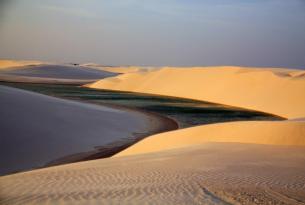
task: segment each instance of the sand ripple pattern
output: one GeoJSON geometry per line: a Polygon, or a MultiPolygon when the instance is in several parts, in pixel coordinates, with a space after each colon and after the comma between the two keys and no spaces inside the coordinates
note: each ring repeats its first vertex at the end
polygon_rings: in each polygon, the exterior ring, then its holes
{"type": "Polygon", "coordinates": [[[8,176],[0,177],[0,204],[134,204],[305,204],[305,147],[259,145],[228,143],[209,143],[204,145],[183,149],[179,149],[160,153],[91,161],[61,166],[8,176]]]}

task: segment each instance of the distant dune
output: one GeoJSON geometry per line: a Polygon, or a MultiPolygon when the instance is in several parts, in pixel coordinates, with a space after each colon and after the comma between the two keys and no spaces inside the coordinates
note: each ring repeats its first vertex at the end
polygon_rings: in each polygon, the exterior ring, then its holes
{"type": "Polygon", "coordinates": [[[30,65],[38,65],[43,64],[43,62],[37,61],[24,61],[8,60],[0,60],[0,70],[3,69],[7,69],[11,68],[22,67],[30,65]]]}
{"type": "Polygon", "coordinates": [[[81,66],[88,67],[100,70],[102,70],[115,73],[132,73],[142,71],[147,71],[148,69],[144,67],[132,66],[119,66],[121,67],[113,66],[105,66],[97,64],[92,63],[88,63],[86,64],[81,64],[81,66]]]}
{"type": "Polygon", "coordinates": [[[99,79],[107,77],[111,77],[116,76],[116,74],[109,72],[105,71],[101,71],[89,68],[77,66],[59,65],[35,65],[37,66],[33,66],[22,69],[11,69],[8,71],[3,73],[7,74],[19,76],[30,77],[52,78],[61,79],[80,79],[84,80],[93,79],[99,79]]]}
{"type": "Polygon", "coordinates": [[[113,72],[104,71],[82,66],[64,65],[35,63],[31,64],[31,62],[19,62],[3,63],[7,61],[0,61],[3,67],[0,71],[0,80],[8,82],[17,82],[40,83],[57,83],[80,84],[84,84],[97,81],[99,79],[116,76],[117,74],[113,72]],[[12,67],[6,67],[11,65],[12,67]]]}

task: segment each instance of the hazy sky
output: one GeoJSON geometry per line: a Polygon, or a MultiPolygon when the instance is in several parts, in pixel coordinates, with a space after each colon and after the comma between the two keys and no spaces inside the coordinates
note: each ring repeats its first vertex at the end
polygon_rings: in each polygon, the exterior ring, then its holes
{"type": "Polygon", "coordinates": [[[42,0],[0,0],[0,58],[21,59],[32,59],[65,62],[93,62],[110,65],[178,65],[182,66],[205,65],[239,65],[305,68],[305,0],[299,0],[42,0]]]}

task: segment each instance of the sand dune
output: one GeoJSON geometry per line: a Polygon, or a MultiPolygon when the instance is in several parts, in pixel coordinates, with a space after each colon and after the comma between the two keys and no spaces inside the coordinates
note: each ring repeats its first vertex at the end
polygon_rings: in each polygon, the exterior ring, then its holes
{"type": "MultiPolygon", "coordinates": [[[[266,112],[292,119],[296,118],[301,119],[305,116],[305,79],[298,77],[305,73],[305,71],[299,70],[279,69],[273,68],[267,69],[251,68],[229,67],[212,67],[208,68],[164,68],[145,72],[129,73],[112,78],[101,80],[95,83],[89,85],[87,87],[120,90],[157,94],[202,100],[257,110],[266,112]]],[[[150,137],[140,142],[118,154],[117,156],[127,155],[158,151],[194,145],[211,141],[220,142],[234,142],[283,145],[305,145],[305,123],[302,119],[294,122],[290,121],[276,122],[241,122],[223,123],[214,125],[202,126],[165,133],[150,137]]]]}
{"type": "Polygon", "coordinates": [[[17,67],[21,68],[25,66],[34,65],[38,65],[43,64],[43,62],[37,61],[24,61],[8,60],[0,60],[0,71],[1,69],[5,69],[7,70],[11,68],[17,68],[17,67]]]}
{"type": "Polygon", "coordinates": [[[0,179],[1,192],[0,203],[5,205],[16,204],[128,204],[165,204],[169,205],[184,204],[282,204],[301,205],[305,203],[305,147],[259,145],[228,143],[209,143],[204,145],[151,154],[91,161],[55,167],[2,177],[0,179]]]}
{"type": "Polygon", "coordinates": [[[79,85],[83,85],[89,83],[91,83],[95,81],[94,79],[68,79],[58,78],[54,78],[46,77],[48,78],[42,77],[33,77],[23,76],[2,74],[0,71],[0,81],[6,82],[10,82],[15,83],[15,82],[24,83],[36,83],[59,84],[64,84],[79,85]]]}
{"type": "Polygon", "coordinates": [[[116,155],[117,156],[132,155],[166,150],[197,145],[202,143],[211,142],[228,142],[251,143],[260,144],[283,145],[292,145],[305,146],[305,125],[304,121],[275,121],[273,122],[257,121],[239,122],[220,123],[208,125],[193,127],[185,129],[163,133],[151,136],[124,150],[116,155]]]}
{"type": "Polygon", "coordinates": [[[98,79],[109,77],[116,76],[117,74],[111,72],[93,69],[91,68],[77,66],[63,65],[36,65],[34,66],[27,66],[22,69],[18,68],[20,67],[15,68],[11,68],[8,70],[2,70],[0,73],[0,80],[4,81],[15,82],[34,82],[49,83],[60,82],[67,83],[71,82],[78,83],[94,82],[98,79]]]}
{"type": "Polygon", "coordinates": [[[299,118],[305,116],[305,78],[297,77],[303,75],[305,71],[284,69],[265,69],[251,68],[229,67],[209,67],[205,68],[165,68],[144,72],[129,73],[112,78],[104,79],[87,86],[93,88],[111,89],[172,96],[201,100],[251,109],[270,113],[288,118],[299,118]]]}
{"type": "Polygon", "coordinates": [[[81,66],[89,67],[92,68],[100,70],[108,71],[109,72],[125,74],[126,73],[142,72],[149,71],[150,69],[146,67],[132,66],[105,66],[97,64],[91,63],[87,63],[85,64],[81,64],[81,66]]]}

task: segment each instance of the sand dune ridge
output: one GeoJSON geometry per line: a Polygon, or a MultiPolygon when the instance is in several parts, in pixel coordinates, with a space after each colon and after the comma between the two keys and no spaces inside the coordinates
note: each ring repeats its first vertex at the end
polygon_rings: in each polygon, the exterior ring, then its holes
{"type": "Polygon", "coordinates": [[[234,142],[263,144],[286,145],[305,145],[305,123],[303,119],[305,115],[305,78],[299,77],[304,75],[305,71],[299,70],[276,68],[248,68],[229,66],[224,66],[220,67],[210,67],[178,68],[166,67],[145,72],[128,73],[112,78],[104,79],[88,85],[86,87],[128,91],[173,96],[213,102],[218,103],[261,111],[281,116],[292,120],[293,121],[271,122],[234,122],[200,126],[161,134],[152,136],[119,153],[117,156],[153,152],[190,146],[211,141],[218,142],[234,142]],[[298,119],[296,122],[292,119],[298,119]]]}

